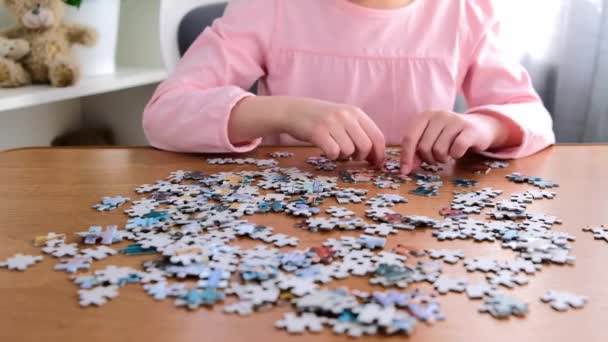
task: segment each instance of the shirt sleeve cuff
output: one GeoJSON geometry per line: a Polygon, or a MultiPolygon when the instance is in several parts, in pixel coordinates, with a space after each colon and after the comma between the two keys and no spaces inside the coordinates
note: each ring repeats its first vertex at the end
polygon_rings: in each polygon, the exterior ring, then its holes
{"type": "Polygon", "coordinates": [[[232,111],[237,104],[242,100],[249,97],[255,96],[254,94],[245,91],[237,87],[234,87],[238,89],[232,89],[233,93],[232,95],[228,97],[229,101],[225,107],[228,111],[227,115],[224,116],[224,122],[222,123],[223,129],[223,133],[221,133],[221,137],[223,146],[226,150],[225,152],[240,153],[244,153],[249,152],[253,150],[259,146],[262,142],[262,137],[256,139],[250,142],[245,143],[237,145],[235,145],[230,141],[229,134],[229,123],[232,111]]]}
{"type": "Polygon", "coordinates": [[[470,109],[466,114],[478,114],[491,116],[503,122],[513,130],[517,130],[522,138],[521,143],[517,146],[486,151],[479,154],[489,158],[502,159],[514,159],[526,157],[542,150],[555,143],[555,138],[552,127],[552,121],[550,115],[541,103],[520,103],[518,104],[496,105],[483,106],[470,109]]]}

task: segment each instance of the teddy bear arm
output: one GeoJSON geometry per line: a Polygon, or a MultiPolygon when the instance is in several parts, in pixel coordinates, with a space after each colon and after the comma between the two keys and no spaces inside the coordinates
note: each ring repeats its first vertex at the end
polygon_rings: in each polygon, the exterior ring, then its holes
{"type": "Polygon", "coordinates": [[[73,44],[80,44],[86,46],[92,46],[96,43],[97,39],[97,32],[93,29],[87,26],[79,24],[74,23],[70,24],[66,24],[65,28],[68,41],[73,44]]]}
{"type": "Polygon", "coordinates": [[[13,48],[10,52],[7,57],[16,61],[20,60],[30,53],[31,51],[30,45],[28,41],[24,39],[14,39],[13,42],[14,43],[13,48]]]}
{"type": "Polygon", "coordinates": [[[7,29],[0,31],[0,36],[3,37],[11,39],[16,39],[21,38],[24,36],[23,31],[21,28],[9,28],[11,29],[7,29]]]}

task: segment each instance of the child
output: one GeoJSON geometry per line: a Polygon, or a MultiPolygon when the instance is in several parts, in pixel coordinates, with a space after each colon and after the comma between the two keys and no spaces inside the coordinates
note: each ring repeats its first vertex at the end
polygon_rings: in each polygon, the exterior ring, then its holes
{"type": "Polygon", "coordinates": [[[182,152],[247,152],[262,143],[276,145],[315,144],[331,159],[351,157],[378,165],[383,164],[385,144],[402,144],[402,172],[409,173],[420,159],[432,164],[460,158],[469,150],[496,158],[518,158],[532,154],[554,143],[551,118],[535,91],[525,70],[505,57],[498,39],[499,23],[491,0],[231,0],[224,16],[202,34],[186,54],[171,77],[160,86],[145,110],[143,126],[153,147],[182,152]],[[450,111],[460,90],[464,94],[470,107],[468,113],[458,114],[450,111]],[[259,78],[259,97],[245,91],[259,78]]]}

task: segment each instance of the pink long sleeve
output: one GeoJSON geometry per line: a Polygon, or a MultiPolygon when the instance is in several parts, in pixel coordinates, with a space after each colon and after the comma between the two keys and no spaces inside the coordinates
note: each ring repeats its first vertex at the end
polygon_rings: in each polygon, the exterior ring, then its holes
{"type": "MultiPolygon", "coordinates": [[[[520,64],[510,59],[505,51],[501,51],[500,32],[500,26],[494,15],[491,1],[477,1],[482,5],[480,9],[480,27],[486,27],[478,31],[483,34],[473,50],[470,64],[462,88],[470,108],[467,112],[493,116],[501,120],[513,130],[518,130],[523,137],[523,141],[516,147],[485,152],[481,154],[491,157],[504,159],[519,158],[531,155],[547,147],[555,142],[552,119],[533,87],[529,74],[520,64]]],[[[475,25],[475,20],[470,24],[475,25]]]]}
{"type": "MultiPolygon", "coordinates": [[[[529,76],[521,66],[506,59],[498,41],[498,20],[491,0],[417,0],[408,6],[392,10],[383,10],[361,7],[348,0],[231,0],[224,18],[220,19],[198,39],[180,63],[171,78],[160,86],[144,113],[144,129],[152,145],[163,149],[186,152],[242,152],[251,150],[260,143],[260,138],[244,146],[233,146],[228,139],[228,123],[232,109],[242,98],[254,95],[244,91],[260,77],[259,95],[307,97],[357,106],[370,116],[383,132],[388,144],[395,145],[400,143],[414,116],[429,110],[452,110],[457,95],[462,89],[473,112],[497,117],[523,138],[520,146],[485,153],[496,158],[515,158],[529,155],[554,143],[551,118],[532,86],[529,76]]],[[[286,145],[303,144],[287,134],[264,138],[265,143],[286,145]]]]}
{"type": "Polygon", "coordinates": [[[153,147],[180,152],[245,152],[253,149],[260,143],[261,139],[244,146],[233,146],[228,137],[228,121],[233,107],[242,99],[254,95],[244,90],[250,88],[254,82],[265,74],[264,67],[269,36],[271,32],[273,1],[262,1],[236,0],[231,3],[222,19],[218,20],[199,37],[180,62],[171,77],[160,85],[144,112],[143,125],[147,137],[153,147]]]}

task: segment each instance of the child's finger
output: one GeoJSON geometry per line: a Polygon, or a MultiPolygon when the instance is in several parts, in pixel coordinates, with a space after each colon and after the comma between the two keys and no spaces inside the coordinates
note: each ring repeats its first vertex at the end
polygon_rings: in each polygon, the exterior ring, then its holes
{"type": "Polygon", "coordinates": [[[414,159],[419,141],[428,123],[428,120],[426,116],[421,116],[413,120],[412,125],[408,132],[405,135],[402,141],[402,151],[401,158],[402,170],[401,170],[403,174],[409,174],[413,168],[414,164],[414,159]]]}
{"type": "Polygon", "coordinates": [[[432,152],[435,160],[441,163],[447,163],[450,157],[450,150],[453,143],[462,130],[462,127],[459,125],[447,125],[437,139],[433,147],[432,152]]]}
{"type": "Polygon", "coordinates": [[[414,161],[412,166],[412,170],[414,170],[420,167],[422,163],[422,161],[418,155],[416,154],[414,157],[414,161]]]}
{"type": "Polygon", "coordinates": [[[336,160],[340,155],[340,147],[328,133],[324,132],[320,132],[314,134],[311,142],[322,150],[327,157],[332,160],[336,160]]]}
{"type": "Polygon", "coordinates": [[[365,160],[369,155],[373,147],[371,140],[363,129],[358,122],[352,121],[346,122],[346,132],[350,137],[355,146],[354,158],[359,161],[365,160]]]}
{"type": "Polygon", "coordinates": [[[369,157],[369,160],[372,160],[371,163],[379,167],[383,165],[385,157],[385,153],[386,143],[384,135],[380,129],[377,126],[366,114],[362,112],[360,116],[359,121],[361,127],[365,131],[367,135],[370,139],[372,143],[372,150],[369,157]]]}
{"type": "Polygon", "coordinates": [[[331,129],[330,134],[335,142],[339,145],[340,151],[339,157],[346,159],[350,158],[355,152],[355,146],[351,138],[347,133],[344,128],[340,126],[341,127],[335,127],[331,129]]]}
{"type": "Polygon", "coordinates": [[[385,145],[383,142],[381,145],[381,152],[377,152],[377,148],[372,148],[372,149],[366,160],[369,164],[378,169],[382,169],[384,166],[385,161],[386,157],[385,152],[385,145]]]}
{"type": "Polygon", "coordinates": [[[440,119],[431,119],[428,124],[422,135],[418,144],[417,150],[422,160],[430,164],[437,164],[437,161],[434,156],[433,149],[439,136],[440,136],[443,131],[445,127],[445,122],[440,119]]]}
{"type": "Polygon", "coordinates": [[[463,157],[466,153],[473,145],[475,141],[475,136],[473,131],[469,129],[465,129],[459,133],[459,134],[455,139],[450,149],[449,153],[451,157],[455,159],[459,159],[463,157]]]}

